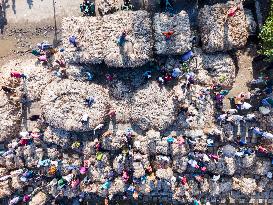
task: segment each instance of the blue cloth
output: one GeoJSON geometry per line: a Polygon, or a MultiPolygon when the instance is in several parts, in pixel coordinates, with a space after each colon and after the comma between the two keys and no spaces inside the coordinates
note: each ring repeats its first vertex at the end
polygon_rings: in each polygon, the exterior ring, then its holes
{"type": "Polygon", "coordinates": [[[240,140],[239,145],[242,146],[247,144],[247,142],[243,140],[240,140]]]}
{"type": "Polygon", "coordinates": [[[69,36],[69,42],[75,46],[76,48],[76,37],[75,36],[71,36],[70,38],[69,36]]]}
{"type": "Polygon", "coordinates": [[[174,142],[174,138],[173,137],[169,137],[168,139],[167,137],[167,142],[169,143],[173,143],[174,142]]]}
{"type": "Polygon", "coordinates": [[[49,166],[51,164],[51,160],[50,159],[44,159],[46,160],[41,160],[37,163],[41,166],[49,166]]]}
{"type": "Polygon", "coordinates": [[[181,60],[184,62],[187,61],[193,56],[193,52],[191,51],[189,51],[185,53],[181,56],[181,60]]]}
{"type": "Polygon", "coordinates": [[[92,81],[93,79],[93,75],[89,72],[85,72],[86,76],[87,74],[87,79],[88,81],[92,81]]]}
{"type": "Polygon", "coordinates": [[[109,189],[111,184],[108,180],[107,182],[105,182],[102,186],[103,189],[109,189]]]}

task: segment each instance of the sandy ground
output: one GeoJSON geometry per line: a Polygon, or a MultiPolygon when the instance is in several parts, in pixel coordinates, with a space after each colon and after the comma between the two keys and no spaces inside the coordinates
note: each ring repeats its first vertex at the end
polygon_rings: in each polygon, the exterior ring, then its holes
{"type": "Polygon", "coordinates": [[[29,23],[38,23],[44,20],[47,20],[47,23],[54,22],[54,14],[56,17],[57,21],[59,21],[61,17],[65,16],[74,15],[80,15],[79,4],[83,1],[79,0],[8,0],[7,3],[6,14],[7,22],[11,24],[15,23],[16,24],[24,22],[29,23]],[[55,11],[54,9],[55,6],[55,11]]]}
{"type": "Polygon", "coordinates": [[[52,43],[57,42],[60,38],[60,27],[62,18],[70,15],[77,16],[81,15],[79,7],[81,0],[11,0],[2,0],[2,9],[0,17],[0,28],[1,32],[0,37],[0,66],[8,60],[19,57],[29,57],[27,55],[36,44],[44,40],[46,40],[52,43]]]}

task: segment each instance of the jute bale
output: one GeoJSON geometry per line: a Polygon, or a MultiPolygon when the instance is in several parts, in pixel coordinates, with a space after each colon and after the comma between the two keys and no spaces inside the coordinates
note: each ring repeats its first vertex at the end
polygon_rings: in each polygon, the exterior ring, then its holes
{"type": "Polygon", "coordinates": [[[119,150],[123,148],[127,143],[126,133],[125,135],[124,131],[118,130],[118,131],[107,136],[102,136],[100,139],[102,148],[108,151],[119,150]]]}
{"type": "Polygon", "coordinates": [[[150,130],[146,133],[147,143],[147,144],[149,148],[149,154],[152,155],[156,154],[156,142],[161,140],[160,132],[158,132],[154,130],[150,130]]]}
{"type": "Polygon", "coordinates": [[[212,6],[205,5],[200,11],[198,17],[198,22],[201,35],[202,47],[204,51],[208,52],[225,51],[230,50],[234,48],[240,48],[246,45],[248,37],[248,26],[245,15],[244,10],[237,10],[234,16],[230,17],[228,15],[228,10],[235,5],[229,4],[216,4],[212,6]]]}
{"type": "Polygon", "coordinates": [[[172,93],[168,91],[165,87],[161,88],[156,82],[152,82],[147,84],[134,95],[133,101],[131,118],[132,122],[138,125],[141,129],[145,130],[149,129],[162,130],[164,129],[173,123],[177,114],[176,103],[172,97],[172,93]]]}
{"type": "Polygon", "coordinates": [[[139,152],[143,154],[148,154],[150,152],[149,148],[149,144],[147,143],[147,139],[146,137],[141,135],[137,135],[135,138],[134,136],[133,147],[134,150],[139,152]]]}
{"type": "Polygon", "coordinates": [[[125,100],[121,100],[111,99],[109,102],[111,109],[115,111],[115,116],[114,118],[116,123],[121,124],[125,124],[130,122],[131,110],[131,103],[125,100]]]}
{"type": "Polygon", "coordinates": [[[214,83],[216,83],[227,86],[232,86],[233,83],[235,79],[235,72],[236,68],[234,63],[232,59],[229,55],[224,53],[212,54],[205,54],[200,50],[202,49],[197,49],[194,53],[195,55],[193,59],[190,63],[190,67],[193,67],[195,72],[197,81],[202,84],[206,85],[210,85],[214,83]]]}
{"type": "Polygon", "coordinates": [[[0,194],[0,198],[5,198],[3,197],[9,196],[13,193],[12,192],[10,185],[10,180],[6,180],[1,182],[0,183],[0,187],[1,189],[0,194]]]}
{"type": "Polygon", "coordinates": [[[108,97],[106,92],[101,86],[94,84],[89,84],[75,81],[67,80],[60,81],[55,81],[48,85],[45,90],[43,94],[41,102],[42,106],[43,115],[47,123],[51,126],[57,128],[63,129],[69,131],[89,131],[95,128],[99,124],[103,123],[104,119],[107,109],[108,97]],[[85,101],[87,97],[94,97],[94,102],[89,108],[86,104],[85,101]],[[82,118],[84,114],[88,115],[88,122],[82,122],[82,118]]]}
{"type": "Polygon", "coordinates": [[[121,177],[119,177],[115,179],[114,182],[112,182],[111,186],[108,191],[109,191],[109,195],[121,194],[124,193],[126,186],[124,182],[121,177]]]}
{"type": "Polygon", "coordinates": [[[174,157],[175,156],[181,156],[179,157],[187,155],[189,151],[189,149],[188,145],[184,144],[180,145],[179,143],[173,143],[172,146],[172,151],[171,155],[174,157]]]}
{"type": "Polygon", "coordinates": [[[102,27],[102,22],[101,18],[97,17],[87,17],[89,18],[81,17],[68,17],[63,19],[62,24],[62,31],[64,52],[64,56],[67,62],[72,63],[86,63],[97,64],[103,62],[103,45],[104,37],[102,27]],[[69,37],[73,36],[73,34],[76,38],[78,43],[76,48],[69,41],[69,37]]]}
{"type": "Polygon", "coordinates": [[[21,128],[21,118],[20,107],[11,102],[8,97],[4,92],[5,91],[0,90],[0,125],[1,123],[0,130],[0,141],[5,141],[9,139],[15,138],[18,134],[21,128]]]}
{"type": "Polygon", "coordinates": [[[174,172],[179,172],[177,173],[181,174],[187,170],[188,161],[188,157],[184,156],[186,157],[175,156],[173,159],[173,168],[174,172]]]}
{"type": "Polygon", "coordinates": [[[223,175],[223,174],[231,176],[235,173],[236,169],[236,166],[234,158],[224,157],[222,158],[221,158],[216,162],[210,161],[207,167],[209,171],[216,174],[220,174],[223,175]]]}
{"type": "Polygon", "coordinates": [[[253,194],[256,190],[257,188],[257,184],[255,180],[256,179],[250,178],[237,178],[233,177],[232,180],[232,189],[240,191],[241,193],[245,195],[249,195],[253,194]]]}
{"type": "Polygon", "coordinates": [[[29,205],[45,205],[47,201],[48,195],[43,192],[39,192],[35,195],[34,195],[29,203],[29,205]]]}
{"type": "Polygon", "coordinates": [[[269,172],[271,169],[271,161],[268,159],[257,158],[255,162],[255,164],[251,173],[255,173],[257,175],[266,175],[268,171],[269,172]]]}
{"type": "Polygon", "coordinates": [[[63,147],[65,147],[70,144],[70,143],[73,139],[74,138],[72,134],[71,133],[66,131],[62,129],[54,128],[50,126],[48,126],[44,133],[44,138],[43,140],[47,143],[54,143],[63,147]]]}
{"type": "Polygon", "coordinates": [[[97,7],[99,12],[101,15],[105,15],[108,14],[113,13],[118,10],[119,10],[119,1],[117,0],[95,0],[96,6],[97,7]]]}
{"type": "Polygon", "coordinates": [[[155,38],[155,52],[158,54],[168,55],[173,54],[182,54],[190,50],[191,48],[191,32],[189,18],[188,14],[184,10],[179,13],[171,16],[165,13],[157,13],[155,14],[153,24],[155,32],[154,34],[155,38]],[[174,31],[174,33],[170,38],[169,40],[166,40],[164,35],[161,33],[165,32],[169,32],[170,31],[174,31]]]}
{"type": "Polygon", "coordinates": [[[36,101],[40,99],[42,92],[47,85],[48,84],[55,78],[50,70],[48,66],[45,66],[41,64],[37,64],[36,61],[37,60],[29,59],[20,60],[14,60],[10,61],[1,68],[3,72],[1,76],[1,80],[8,81],[15,80],[10,77],[10,75],[12,71],[16,71],[24,74],[28,76],[26,80],[19,79],[19,82],[18,87],[16,87],[17,90],[20,95],[27,91],[27,94],[28,100],[32,101],[36,101]]]}
{"type": "Polygon", "coordinates": [[[173,176],[173,170],[170,168],[166,168],[168,169],[158,169],[156,172],[156,176],[161,179],[164,179],[168,181],[171,181],[171,179],[173,176]]]}
{"type": "Polygon", "coordinates": [[[139,178],[144,176],[145,174],[145,170],[142,163],[140,162],[133,162],[133,175],[135,178],[139,178]]]}
{"type": "Polygon", "coordinates": [[[152,54],[152,44],[153,46],[152,34],[151,21],[149,17],[149,13],[145,11],[140,10],[138,11],[120,11],[114,14],[104,16],[103,18],[104,40],[104,54],[105,58],[104,60],[107,65],[113,67],[137,67],[145,64],[151,60],[152,54]],[[123,31],[127,31],[126,40],[124,45],[120,47],[117,43],[117,40],[121,35],[123,31]]]}
{"type": "Polygon", "coordinates": [[[247,155],[241,158],[236,159],[236,163],[239,167],[244,168],[248,168],[252,167],[257,159],[255,156],[256,155],[247,155]]]}
{"type": "Polygon", "coordinates": [[[229,194],[232,189],[232,184],[231,180],[228,179],[227,182],[225,178],[225,181],[221,182],[218,182],[210,181],[210,194],[213,196],[220,195],[221,197],[225,195],[229,194]]]}

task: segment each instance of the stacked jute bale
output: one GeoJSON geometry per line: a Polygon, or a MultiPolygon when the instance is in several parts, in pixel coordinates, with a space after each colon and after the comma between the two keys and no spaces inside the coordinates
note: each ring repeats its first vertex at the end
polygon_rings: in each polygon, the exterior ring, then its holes
{"type": "Polygon", "coordinates": [[[0,182],[0,187],[1,189],[0,194],[0,198],[3,198],[11,195],[12,194],[12,190],[10,185],[10,181],[12,180],[8,179],[10,180],[7,180],[0,182]]]}
{"type": "Polygon", "coordinates": [[[138,125],[141,129],[145,130],[149,129],[162,130],[164,129],[173,123],[177,114],[177,108],[175,100],[173,98],[173,93],[169,91],[164,87],[160,87],[157,82],[151,82],[145,85],[137,91],[133,98],[133,103],[132,108],[131,119],[134,124],[138,125]]]}
{"type": "Polygon", "coordinates": [[[171,16],[165,13],[156,13],[153,20],[153,25],[155,32],[154,34],[155,38],[155,50],[156,54],[169,55],[173,55],[182,54],[190,50],[191,48],[191,31],[189,17],[187,13],[188,12],[182,11],[179,13],[171,16]],[[174,31],[174,33],[170,38],[169,40],[166,40],[164,34],[163,36],[162,32],[168,32],[170,31],[174,31]]]}
{"type": "Polygon", "coordinates": [[[62,26],[63,45],[65,50],[64,52],[64,56],[67,62],[72,63],[86,63],[97,64],[103,62],[103,45],[104,37],[102,33],[102,19],[99,17],[91,17],[87,18],[81,17],[68,17],[63,19],[62,26]],[[69,37],[74,35],[77,40],[77,47],[74,47],[69,41],[69,37]]]}
{"type": "Polygon", "coordinates": [[[39,192],[35,195],[34,195],[29,203],[31,205],[45,205],[47,203],[48,195],[43,192],[39,192]]]}
{"type": "Polygon", "coordinates": [[[114,14],[104,16],[103,18],[104,42],[104,60],[107,65],[111,67],[137,67],[143,65],[147,63],[151,60],[152,56],[152,47],[153,43],[152,36],[151,21],[149,17],[149,13],[145,11],[140,10],[138,11],[120,11],[114,14]],[[122,47],[117,44],[117,40],[121,35],[124,30],[127,34],[125,43],[122,47]]]}
{"type": "Polygon", "coordinates": [[[256,191],[257,187],[257,183],[256,183],[255,179],[251,178],[243,178],[245,177],[237,178],[233,177],[232,180],[232,188],[233,190],[237,190],[241,192],[243,194],[247,196],[252,194],[256,191]]]}
{"type": "Polygon", "coordinates": [[[226,86],[232,86],[232,85],[235,80],[235,72],[236,68],[234,62],[231,57],[227,54],[223,53],[211,54],[206,54],[201,51],[201,49],[196,49],[194,52],[194,56],[190,63],[190,67],[192,67],[195,74],[196,74],[196,78],[199,83],[203,85],[210,85],[214,83],[218,83],[223,85],[226,86]]]}
{"type": "Polygon", "coordinates": [[[124,181],[123,181],[121,177],[119,177],[115,179],[111,185],[111,186],[108,191],[109,191],[109,195],[112,197],[110,197],[111,199],[114,195],[124,193],[124,192],[126,189],[126,185],[124,181]]]}
{"type": "Polygon", "coordinates": [[[1,79],[4,83],[8,84],[13,83],[8,81],[15,81],[15,79],[11,79],[10,75],[12,71],[16,71],[24,74],[28,76],[26,80],[19,79],[18,82],[17,86],[15,87],[17,92],[21,95],[27,91],[27,94],[28,100],[33,101],[37,101],[40,99],[42,91],[43,91],[47,84],[48,84],[55,78],[48,66],[47,66],[37,63],[37,61],[32,59],[23,60],[19,59],[21,60],[16,60],[10,61],[2,67],[2,71],[1,79]]]}
{"type": "Polygon", "coordinates": [[[112,133],[109,135],[102,135],[102,137],[100,139],[101,144],[102,148],[109,151],[118,150],[122,149],[127,143],[126,133],[125,135],[124,131],[119,130],[114,133],[112,133]]]}
{"type": "Polygon", "coordinates": [[[89,84],[76,81],[72,81],[67,79],[60,81],[55,81],[48,85],[45,90],[42,96],[41,101],[41,108],[46,122],[51,126],[55,128],[59,128],[68,131],[89,131],[93,129],[98,125],[104,122],[104,118],[107,112],[108,95],[106,90],[100,86],[95,84],[89,84]],[[89,107],[85,103],[85,99],[88,97],[93,97],[95,102],[89,107]],[[84,123],[81,121],[84,114],[88,114],[89,120],[84,123]]]}
{"type": "Polygon", "coordinates": [[[72,133],[68,132],[65,130],[57,128],[54,128],[50,126],[48,126],[44,132],[44,136],[43,138],[44,142],[49,143],[54,143],[61,146],[65,148],[66,147],[70,144],[70,142],[74,140],[75,138],[72,133]]]}
{"type": "Polygon", "coordinates": [[[232,183],[230,179],[228,178],[226,178],[222,181],[224,182],[215,181],[217,182],[211,181],[210,180],[210,185],[209,190],[211,195],[214,196],[218,196],[220,195],[222,197],[228,195],[232,189],[232,183]]]}
{"type": "Polygon", "coordinates": [[[216,4],[211,6],[205,5],[200,11],[198,17],[198,22],[201,35],[202,47],[205,52],[227,51],[236,48],[240,48],[246,45],[248,37],[248,26],[245,14],[243,9],[236,11],[234,16],[230,17],[229,18],[228,13],[229,9],[235,6],[230,2],[227,4],[216,4]]]}
{"type": "Polygon", "coordinates": [[[209,171],[216,174],[220,174],[223,175],[223,174],[231,176],[235,173],[237,167],[236,166],[234,158],[226,157],[222,157],[224,158],[220,158],[217,162],[210,161],[207,167],[209,171]]]}
{"type": "Polygon", "coordinates": [[[120,11],[113,14],[107,15],[102,18],[98,17],[82,18],[84,17],[73,17],[65,18],[62,25],[63,33],[63,42],[65,50],[64,55],[65,59],[70,63],[84,63],[99,64],[104,60],[107,65],[113,67],[135,67],[143,65],[150,61],[152,57],[152,47],[153,43],[152,36],[151,22],[149,15],[146,11],[120,11]],[[117,40],[121,35],[124,30],[127,34],[125,43],[122,47],[117,44],[117,40]],[[79,45],[75,48],[68,40],[73,34],[76,37],[79,45]]]}
{"type": "Polygon", "coordinates": [[[118,10],[119,10],[119,1],[117,0],[95,0],[95,3],[98,10],[101,15],[105,15],[108,14],[113,13],[118,10]]]}
{"type": "Polygon", "coordinates": [[[3,142],[10,139],[15,138],[18,134],[21,128],[21,115],[20,106],[15,104],[14,103],[4,92],[5,91],[0,90],[0,125],[1,123],[0,130],[0,141],[3,142]]]}
{"type": "Polygon", "coordinates": [[[146,137],[141,135],[136,135],[138,136],[134,137],[133,145],[133,149],[143,154],[148,154],[150,151],[149,144],[147,143],[147,139],[146,137]]]}

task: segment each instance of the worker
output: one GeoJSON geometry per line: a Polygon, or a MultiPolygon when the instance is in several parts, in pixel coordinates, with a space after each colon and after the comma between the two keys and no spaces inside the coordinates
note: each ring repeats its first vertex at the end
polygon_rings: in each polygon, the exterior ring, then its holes
{"type": "Polygon", "coordinates": [[[166,42],[167,41],[171,39],[171,35],[172,37],[175,32],[173,31],[168,31],[166,32],[162,32],[162,33],[165,37],[166,42]]]}

